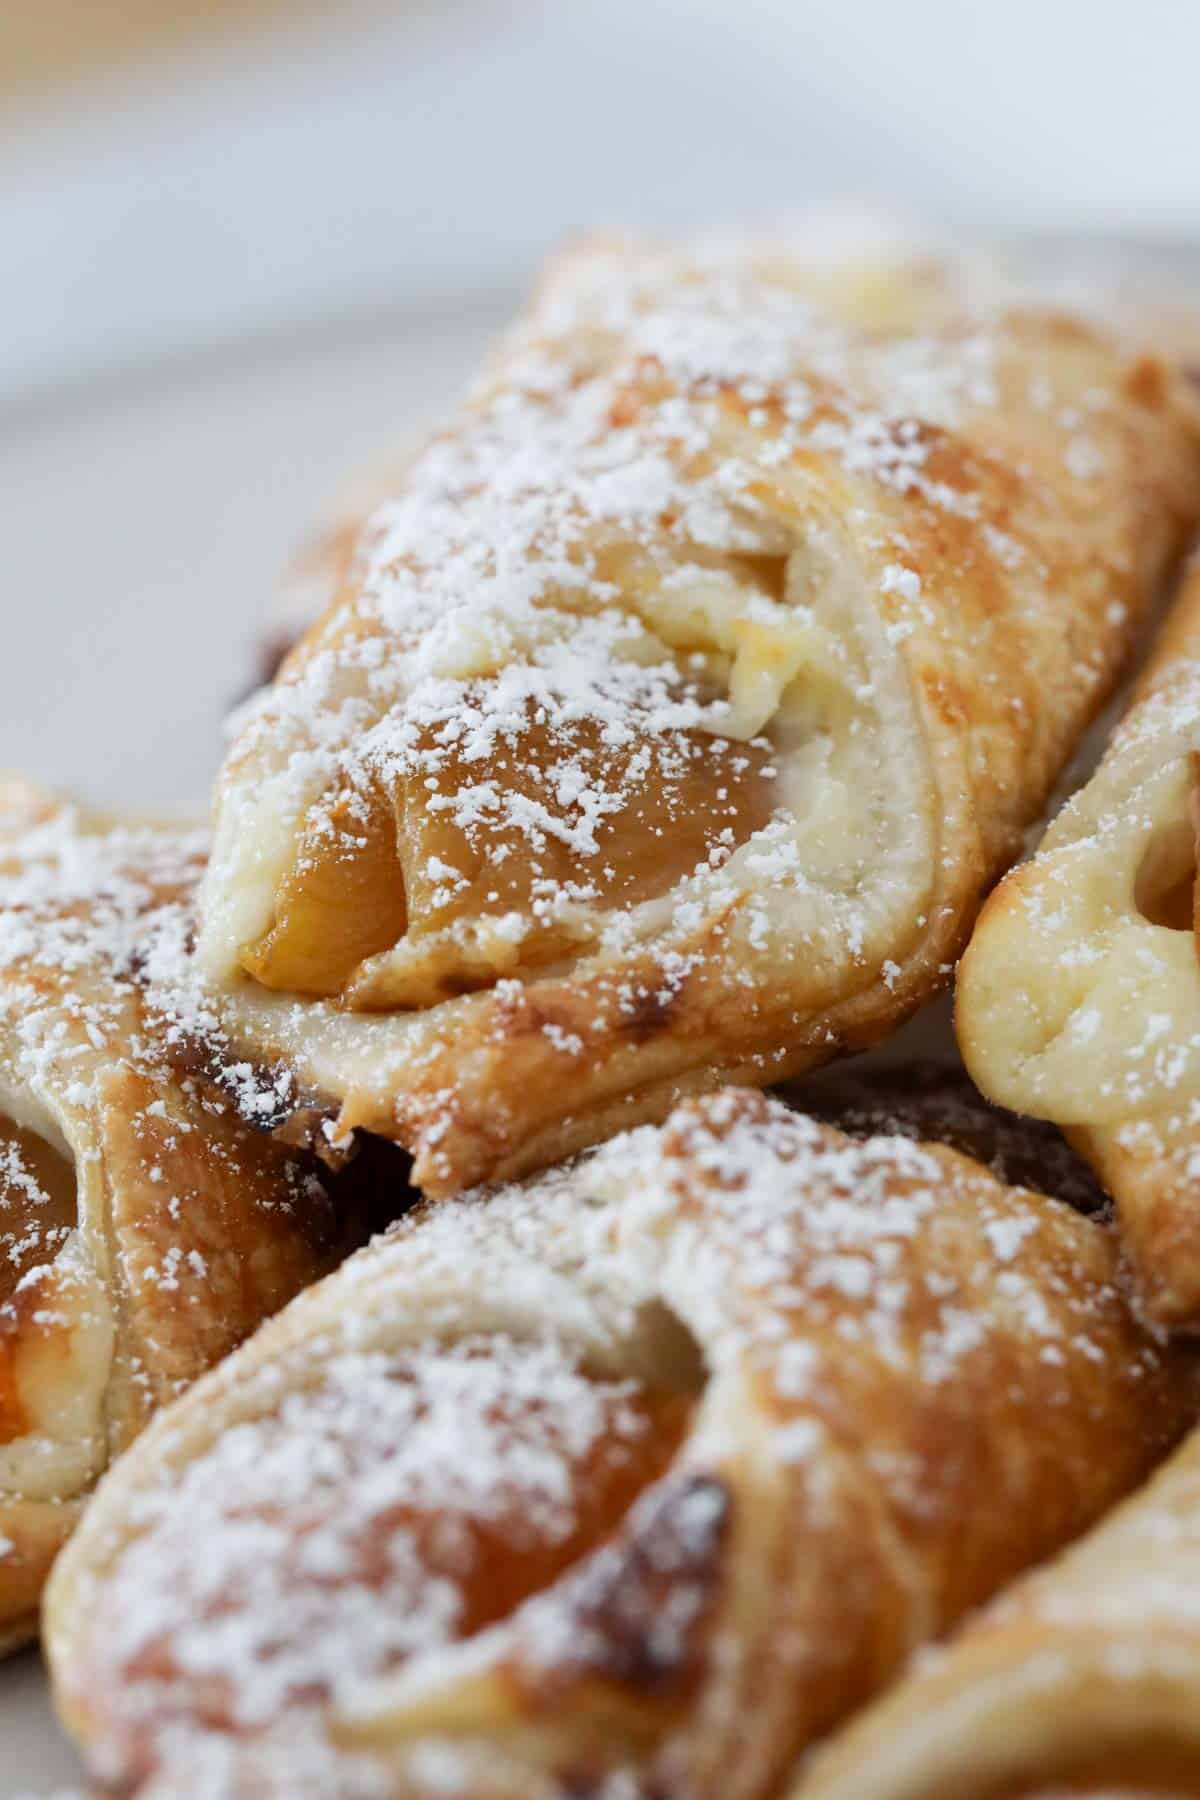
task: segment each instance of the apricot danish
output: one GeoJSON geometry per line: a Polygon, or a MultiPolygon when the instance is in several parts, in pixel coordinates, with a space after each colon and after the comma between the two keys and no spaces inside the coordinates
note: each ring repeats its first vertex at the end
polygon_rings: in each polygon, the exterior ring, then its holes
{"type": "Polygon", "coordinates": [[[456,420],[415,455],[344,560],[338,594],[246,723],[220,779],[213,860],[205,879],[197,963],[238,1061],[294,1071],[306,1114],[391,1136],[415,1153],[417,1183],[436,1194],[547,1164],[700,1088],[770,1082],[878,1038],[946,980],[978,907],[1109,686],[1160,575],[1200,513],[1200,448],[1193,409],[1169,369],[1077,319],[1035,307],[967,301],[950,272],[918,267],[817,272],[786,242],[670,248],[621,240],[584,247],[554,272],[456,420]]]}
{"type": "Polygon", "coordinates": [[[180,832],[106,825],[14,779],[0,780],[0,1648],[31,1635],[46,1570],[100,1473],[161,1402],[173,1397],[307,1283],[326,1271],[355,1237],[334,1215],[325,1172],[243,1123],[230,1102],[200,1076],[171,1067],[166,1051],[172,1025],[155,1011],[154,981],[141,963],[150,945],[181,934],[203,858],[203,840],[180,832]]]}
{"type": "Polygon", "coordinates": [[[895,1137],[854,1141],[761,1095],[734,1089],[680,1106],[662,1128],[645,1126],[536,1181],[427,1207],[302,1297],[157,1421],[107,1479],[51,1581],[47,1642],[60,1706],[98,1779],[123,1795],[505,1796],[680,1794],[747,1800],[775,1793],[796,1754],[884,1684],[913,1649],[1089,1523],[1136,1482],[1193,1418],[1200,1388],[1190,1351],[1161,1345],[1134,1324],[1116,1288],[1116,1246],[1105,1227],[1050,1198],[1006,1186],[956,1152],[895,1137]]]}

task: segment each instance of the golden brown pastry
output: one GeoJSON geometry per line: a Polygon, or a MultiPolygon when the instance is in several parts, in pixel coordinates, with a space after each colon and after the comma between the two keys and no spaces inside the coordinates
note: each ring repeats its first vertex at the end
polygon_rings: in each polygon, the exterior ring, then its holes
{"type": "Polygon", "coordinates": [[[318,618],[334,602],[355,573],[357,551],[369,516],[390,497],[407,471],[416,449],[398,448],[389,458],[358,476],[337,495],[319,526],[288,564],[259,641],[255,687],[274,680],[288,655],[318,618]]]}
{"type": "Polygon", "coordinates": [[[957,981],[957,1029],[965,1060],[980,1088],[1006,1105],[1058,1122],[1087,1155],[1114,1198],[1147,1315],[1171,1325],[1200,1325],[1200,982],[1195,909],[1200,739],[1200,571],[1198,566],[1186,581],[1128,711],[1096,774],[1052,823],[1035,857],[1000,884],[981,916],[957,981]]]}
{"type": "Polygon", "coordinates": [[[1050,1796],[1112,1800],[1193,1800],[1200,1792],[1200,1437],[1194,1434],[1152,1481],[1074,1548],[1017,1585],[967,1626],[953,1643],[924,1662],[818,1757],[794,1789],[794,1800],[1050,1800],[1050,1796]]]}
{"type": "Polygon", "coordinates": [[[172,1398],[302,1287],[330,1267],[341,1237],[325,1185],[307,1161],[244,1125],[230,1104],[198,1076],[171,1070],[161,1053],[171,1027],[154,1014],[154,988],[141,959],[178,935],[203,859],[198,838],[154,829],[107,827],[11,778],[0,780],[0,1649],[31,1635],[44,1574],[97,1477],[161,1402],[172,1398]]]}
{"type": "Polygon", "coordinates": [[[764,1084],[880,1037],[946,978],[980,901],[1106,690],[1161,573],[1200,508],[1200,451],[1193,416],[1165,368],[1073,318],[1028,307],[989,311],[959,298],[952,275],[929,266],[815,271],[786,243],[672,249],[623,241],[586,248],[560,266],[455,423],[430,441],[365,527],[339,598],[291,658],[235,744],[220,782],[214,855],[204,887],[198,958],[236,1061],[294,1070],[307,1110],[395,1138],[415,1153],[417,1182],[432,1195],[535,1167],[721,1082],[764,1084]]]}
{"type": "Polygon", "coordinates": [[[1094,1519],[1138,1480],[1194,1416],[1200,1389],[1191,1351],[1161,1346],[1134,1324],[1115,1285],[1116,1249],[1107,1229],[1050,1198],[1003,1186],[966,1157],[896,1137],[854,1141],[759,1094],[731,1090],[681,1105],[663,1127],[642,1127],[538,1181],[428,1208],[297,1302],[153,1425],[104,1483],[47,1593],[47,1639],[59,1704],[101,1785],[124,1796],[320,1795],[535,1800],[588,1794],[753,1800],[776,1792],[796,1753],[878,1689],[917,1646],[1094,1519]]]}

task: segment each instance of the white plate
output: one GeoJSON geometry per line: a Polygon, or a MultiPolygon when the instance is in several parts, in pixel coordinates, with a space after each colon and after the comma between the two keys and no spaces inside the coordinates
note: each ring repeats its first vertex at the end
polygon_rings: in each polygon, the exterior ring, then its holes
{"type": "Polygon", "coordinates": [[[283,565],[341,484],[374,453],[450,402],[514,297],[506,292],[449,295],[441,305],[347,319],[280,339],[255,341],[59,394],[33,412],[0,417],[0,494],[4,495],[0,556],[0,763],[101,803],[174,812],[203,810],[220,748],[220,720],[253,669],[252,649],[283,565]]]}

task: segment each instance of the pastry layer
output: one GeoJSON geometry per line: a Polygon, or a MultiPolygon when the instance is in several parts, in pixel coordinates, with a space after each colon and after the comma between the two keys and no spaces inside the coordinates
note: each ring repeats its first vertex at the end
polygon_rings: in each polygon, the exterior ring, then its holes
{"type": "Polygon", "coordinates": [[[1136,1271],[1142,1307],[1166,1324],[1194,1327],[1200,1322],[1200,967],[1195,930],[1197,772],[1200,753],[1200,570],[1192,571],[1169,618],[1128,711],[1095,776],[1051,824],[1035,857],[1001,883],[982,914],[959,974],[956,1021],[964,1057],[978,1085],[1004,1104],[1053,1120],[1068,1130],[1112,1193],[1136,1271]]]}
{"type": "Polygon", "coordinates": [[[303,1297],[154,1425],[106,1480],[48,1595],[48,1640],[59,1702],[97,1777],[142,1800],[197,1782],[206,1794],[507,1797],[642,1793],[753,1800],[775,1793],[796,1754],[886,1683],[914,1649],[1089,1523],[1139,1479],[1193,1418],[1199,1391],[1191,1352],[1161,1346],[1134,1324],[1116,1286],[1117,1248],[1108,1229],[1049,1198],[1005,1186],[955,1151],[877,1135],[857,1143],[760,1095],[727,1090],[533,1182],[427,1208],[303,1297]]]}
{"type": "Polygon", "coordinates": [[[1200,1793],[1200,1722],[1195,1701],[1200,1679],[1200,1627],[1195,1601],[1200,1577],[1200,1440],[1194,1435],[1153,1480],[1073,1549],[1011,1589],[830,1746],[793,1790],[795,1800],[991,1800],[1189,1800],[1200,1793]]]}
{"type": "Polygon", "coordinates": [[[337,1217],[327,1171],[243,1123],[227,1096],[172,1060],[172,1021],[162,1012],[148,958],[185,933],[204,848],[198,835],[93,819],[13,779],[0,787],[0,1645],[30,1635],[46,1570],[100,1473],[160,1404],[180,1392],[363,1235],[356,1221],[337,1217]]]}
{"type": "Polygon", "coordinates": [[[584,247],[556,268],[456,420],[406,463],[340,563],[339,593],[246,721],[220,779],[214,855],[204,884],[196,979],[212,987],[227,1060],[293,1072],[303,1108],[396,1138],[416,1155],[418,1183],[434,1194],[538,1165],[725,1080],[762,1084],[879,1037],[946,978],[988,883],[1005,863],[1108,686],[1164,567],[1200,508],[1200,454],[1192,415],[1166,369],[1085,324],[1044,309],[969,301],[938,266],[822,270],[787,243],[664,247],[621,240],[584,247]]]}

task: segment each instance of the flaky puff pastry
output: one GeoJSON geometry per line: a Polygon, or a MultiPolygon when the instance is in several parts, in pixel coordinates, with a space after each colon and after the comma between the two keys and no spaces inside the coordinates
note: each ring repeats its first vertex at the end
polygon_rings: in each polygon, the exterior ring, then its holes
{"type": "Polygon", "coordinates": [[[1005,1594],[821,1754],[794,1790],[794,1800],[1046,1800],[1194,1800],[1200,1789],[1200,1436],[1193,1435],[1152,1481],[1076,1546],[1005,1594]]]}
{"type": "Polygon", "coordinates": [[[336,602],[298,648],[236,742],[220,780],[214,853],[204,888],[198,959],[236,1061],[291,1068],[311,1110],[396,1138],[415,1153],[417,1183],[433,1195],[542,1164],[723,1081],[763,1084],[880,1037],[947,976],[986,885],[1004,864],[1122,659],[1130,631],[1200,502],[1200,457],[1193,417],[1167,371],[1080,322],[1044,310],[967,305],[944,269],[814,270],[786,243],[669,249],[623,242],[583,249],[554,274],[455,423],[430,441],[365,527],[336,602]]]}
{"type": "Polygon", "coordinates": [[[1163,630],[1127,714],[1094,776],[1054,820],[1033,860],[1010,874],[987,903],[959,972],[955,1018],[963,1056],[981,1089],[1007,1105],[1066,1127],[1113,1195],[1136,1275],[1140,1303],[1150,1317],[1171,1325],[1200,1327],[1200,969],[1195,926],[1197,791],[1200,784],[1200,567],[1194,568],[1163,630]]]}
{"type": "Polygon", "coordinates": [[[857,1142],[760,1094],[727,1089],[614,1140],[590,1158],[529,1183],[431,1206],[300,1300],[160,1419],[106,1480],[47,1592],[47,1639],[59,1706],[99,1782],[126,1796],[279,1794],[535,1800],[588,1793],[746,1800],[775,1793],[795,1754],[883,1684],[915,1647],[1092,1520],[1142,1476],[1196,1413],[1197,1365],[1189,1349],[1160,1347],[1133,1322],[1117,1289],[1112,1236],[1058,1201],[1003,1185],[955,1151],[882,1136],[857,1142]]]}
{"type": "Polygon", "coordinates": [[[157,933],[171,938],[182,925],[203,857],[197,838],[159,830],[106,826],[12,778],[0,780],[0,1647],[8,1648],[35,1630],[37,1604],[47,1569],[98,1476],[162,1402],[174,1397],[301,1288],[329,1269],[339,1237],[325,1183],[302,1159],[245,1125],[227,1100],[199,1079],[172,1071],[163,1054],[171,1023],[154,1015],[153,986],[141,964],[157,933]]]}

